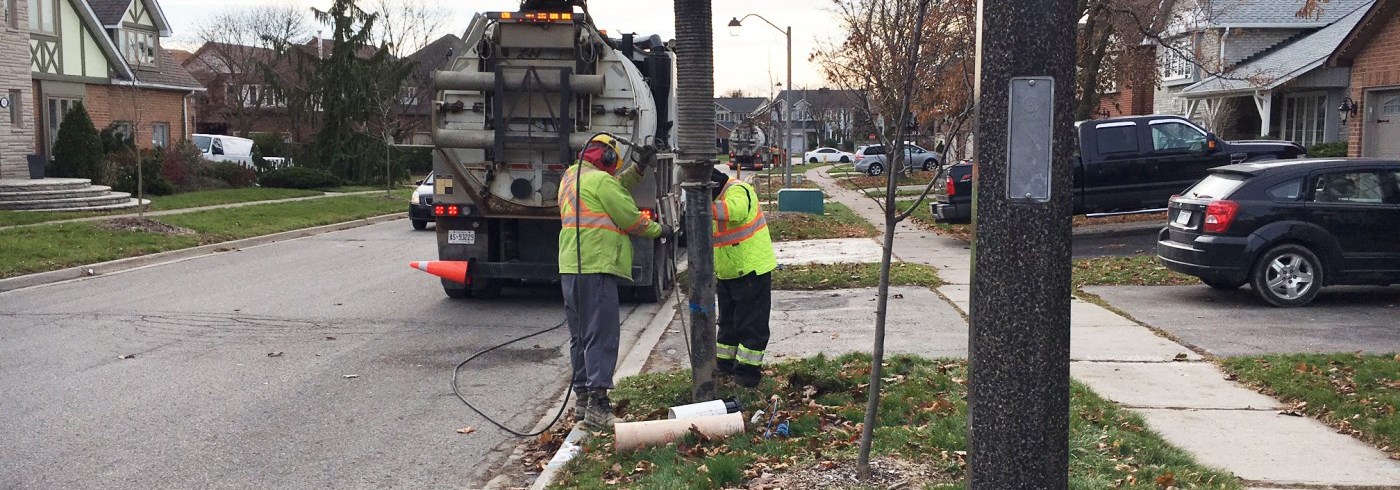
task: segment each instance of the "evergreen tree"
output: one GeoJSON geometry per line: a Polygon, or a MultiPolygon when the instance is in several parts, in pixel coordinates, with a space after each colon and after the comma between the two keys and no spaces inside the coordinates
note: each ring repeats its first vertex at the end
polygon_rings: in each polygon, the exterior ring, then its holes
{"type": "Polygon", "coordinates": [[[83,104],[79,102],[65,115],[57,133],[52,154],[59,176],[91,179],[95,183],[100,183],[104,180],[102,175],[104,156],[102,144],[97,130],[83,104]]]}

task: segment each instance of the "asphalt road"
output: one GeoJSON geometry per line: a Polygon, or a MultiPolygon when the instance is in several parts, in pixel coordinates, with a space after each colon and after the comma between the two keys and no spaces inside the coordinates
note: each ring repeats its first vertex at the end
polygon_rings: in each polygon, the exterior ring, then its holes
{"type": "Polygon", "coordinates": [[[1155,254],[1155,248],[1157,240],[1157,229],[1150,229],[1124,236],[1106,237],[1075,237],[1072,241],[1072,250],[1073,258],[1078,259],[1105,256],[1119,256],[1149,254],[1155,254]]]}
{"type": "Polygon", "coordinates": [[[1232,291],[1218,291],[1204,285],[1169,287],[1105,286],[1085,288],[1139,320],[1172,333],[1186,342],[1220,356],[1310,352],[1348,352],[1391,353],[1400,352],[1400,331],[1396,327],[1396,316],[1400,314],[1400,287],[1342,287],[1324,288],[1313,302],[1302,308],[1275,308],[1258,301],[1248,287],[1232,291]]]}
{"type": "MultiPolygon", "coordinates": [[[[406,267],[411,260],[436,258],[432,232],[412,232],[406,220],[393,222],[82,280],[0,294],[0,462],[0,488],[472,488],[484,485],[487,471],[513,447],[513,440],[464,407],[450,392],[450,374],[456,363],[485,347],[559,323],[563,310],[556,287],[511,291],[498,300],[447,300],[436,279],[406,267]],[[455,431],[468,425],[478,430],[466,436],[455,431]]],[[[562,350],[568,333],[563,328],[482,357],[462,373],[461,389],[484,409],[520,430],[532,427],[562,392],[568,361],[562,350]]],[[[623,317],[655,310],[624,305],[623,317]]]]}

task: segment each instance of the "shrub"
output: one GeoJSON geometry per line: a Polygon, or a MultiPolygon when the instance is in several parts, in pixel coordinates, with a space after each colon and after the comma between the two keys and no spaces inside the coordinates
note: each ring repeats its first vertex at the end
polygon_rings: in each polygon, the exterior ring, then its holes
{"type": "Polygon", "coordinates": [[[108,165],[110,169],[112,188],[117,191],[130,193],[134,196],[138,195],[138,167],[141,178],[140,183],[144,190],[144,195],[169,195],[176,192],[176,187],[163,176],[163,164],[165,157],[163,150],[158,149],[139,157],[136,151],[121,151],[109,156],[108,165]]]}
{"type": "Polygon", "coordinates": [[[417,175],[421,175],[431,172],[433,168],[432,148],[428,147],[420,147],[394,146],[392,152],[396,167],[402,167],[407,168],[408,172],[417,175]]]}
{"type": "Polygon", "coordinates": [[[55,138],[53,156],[57,175],[67,177],[85,178],[97,183],[104,183],[103,166],[104,154],[100,136],[83,104],[79,102],[66,114],[55,138]]]}
{"type": "Polygon", "coordinates": [[[162,163],[162,176],[174,185],[180,193],[203,189],[197,182],[199,169],[206,163],[198,147],[189,141],[183,140],[176,142],[164,151],[164,159],[162,163]]]}
{"type": "Polygon", "coordinates": [[[264,174],[259,178],[259,183],[265,187],[301,189],[320,189],[337,187],[341,185],[340,179],[324,170],[304,167],[290,167],[271,171],[264,174]]]}
{"type": "Polygon", "coordinates": [[[199,176],[221,182],[224,187],[237,188],[250,187],[257,183],[258,178],[252,169],[235,162],[208,162],[200,168],[199,176]]]}
{"type": "Polygon", "coordinates": [[[1314,158],[1346,157],[1348,154],[1348,143],[1345,141],[1339,141],[1337,142],[1316,144],[1308,148],[1307,155],[1314,158]]]}

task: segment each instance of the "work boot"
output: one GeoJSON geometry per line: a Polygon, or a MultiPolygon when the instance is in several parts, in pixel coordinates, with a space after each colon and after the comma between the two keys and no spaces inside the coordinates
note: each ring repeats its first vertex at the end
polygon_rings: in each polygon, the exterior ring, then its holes
{"type": "Polygon", "coordinates": [[[588,389],[580,387],[573,388],[574,398],[574,414],[576,420],[582,420],[584,413],[590,402],[592,393],[588,389]]]}
{"type": "Polygon", "coordinates": [[[740,364],[735,367],[733,376],[736,383],[745,388],[756,388],[760,383],[762,379],[762,372],[761,367],[744,364],[740,364]]]}
{"type": "Polygon", "coordinates": [[[736,361],[733,359],[717,359],[717,375],[725,377],[733,377],[735,373],[735,369],[736,361]]]}
{"type": "Polygon", "coordinates": [[[622,421],[614,417],[611,403],[605,390],[594,390],[590,397],[590,401],[584,413],[584,422],[590,427],[597,429],[605,429],[612,428],[616,422],[622,421]]]}

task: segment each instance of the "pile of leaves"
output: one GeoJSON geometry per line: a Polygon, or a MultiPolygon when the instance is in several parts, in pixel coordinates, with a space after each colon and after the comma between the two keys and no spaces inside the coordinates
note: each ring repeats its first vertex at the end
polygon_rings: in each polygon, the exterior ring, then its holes
{"type": "MultiPolygon", "coordinates": [[[[872,451],[877,481],[856,483],[853,466],[862,425],[870,368],[869,356],[850,354],[833,358],[820,356],[768,366],[764,382],[755,391],[722,384],[718,396],[738,398],[746,418],[753,417],[745,433],[722,439],[710,439],[693,432],[674,444],[626,453],[614,453],[611,433],[596,431],[552,488],[867,488],[873,484],[914,488],[957,488],[964,484],[967,468],[967,365],[963,360],[932,360],[909,356],[893,356],[884,365],[884,393],[872,451]],[[788,427],[787,437],[772,433],[781,423],[788,427]],[[765,413],[754,418],[755,409],[765,413]]],[[[1240,488],[1234,478],[1196,465],[1188,456],[1145,429],[1141,419],[1077,385],[1072,388],[1071,435],[1071,486],[1075,488],[1240,488]]],[[[639,375],[622,381],[612,395],[620,413],[630,421],[664,419],[668,407],[690,402],[690,377],[687,370],[639,375]]]]}
{"type": "MultiPolygon", "coordinates": [[[[765,210],[765,218],[769,227],[771,239],[776,242],[803,240],[872,237],[876,235],[876,230],[868,221],[856,215],[847,207],[838,203],[827,203],[824,215],[819,215],[797,212],[784,212],[765,210]]],[[[772,209],[777,206],[765,206],[772,209]]]]}
{"type": "Polygon", "coordinates": [[[1358,352],[1333,354],[1295,354],[1232,358],[1224,360],[1223,365],[1238,380],[1259,388],[1260,392],[1280,398],[1290,405],[1285,414],[1315,417],[1342,432],[1372,443],[1396,459],[1400,459],[1400,415],[1396,414],[1400,401],[1400,354],[1366,354],[1358,352]]]}

